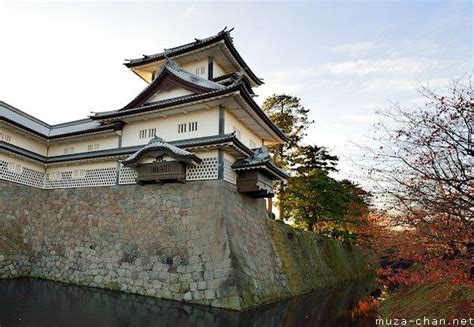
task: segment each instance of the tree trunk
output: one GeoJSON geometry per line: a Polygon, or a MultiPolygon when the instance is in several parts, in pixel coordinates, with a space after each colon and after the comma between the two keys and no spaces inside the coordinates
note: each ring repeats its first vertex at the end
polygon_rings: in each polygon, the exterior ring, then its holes
{"type": "Polygon", "coordinates": [[[273,214],[272,210],[273,206],[273,198],[269,197],[271,198],[267,198],[267,211],[271,219],[272,218],[273,220],[273,214]]]}

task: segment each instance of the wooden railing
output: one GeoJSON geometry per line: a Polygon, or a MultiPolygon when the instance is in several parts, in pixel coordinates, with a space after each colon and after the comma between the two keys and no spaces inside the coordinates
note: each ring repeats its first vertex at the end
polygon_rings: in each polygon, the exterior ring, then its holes
{"type": "Polygon", "coordinates": [[[186,168],[185,164],[175,161],[164,161],[160,162],[156,162],[152,163],[144,164],[137,166],[137,176],[136,181],[140,184],[153,182],[174,181],[178,181],[184,183],[186,178],[186,168]]]}

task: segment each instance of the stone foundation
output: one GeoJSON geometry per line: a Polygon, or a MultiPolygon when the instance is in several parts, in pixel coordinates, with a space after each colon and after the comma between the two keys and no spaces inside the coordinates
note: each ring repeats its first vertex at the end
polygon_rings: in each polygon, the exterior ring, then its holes
{"type": "Polygon", "coordinates": [[[43,190],[0,180],[0,278],[30,276],[89,286],[112,289],[174,300],[192,302],[230,309],[241,310],[272,302],[344,280],[366,275],[368,268],[368,261],[358,248],[289,227],[267,218],[264,200],[251,198],[237,192],[234,185],[221,180],[189,182],[185,184],[137,185],[88,188],[43,190]]]}

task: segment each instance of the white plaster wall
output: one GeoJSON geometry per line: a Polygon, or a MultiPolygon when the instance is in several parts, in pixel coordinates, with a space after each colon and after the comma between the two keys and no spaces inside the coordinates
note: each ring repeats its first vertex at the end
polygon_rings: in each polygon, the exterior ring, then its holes
{"type": "Polygon", "coordinates": [[[79,153],[88,152],[88,144],[99,144],[99,150],[102,150],[116,148],[118,147],[118,135],[113,135],[111,136],[101,137],[89,138],[81,140],[76,139],[72,139],[68,142],[63,142],[55,144],[50,144],[48,152],[48,156],[53,156],[64,155],[64,149],[68,147],[74,147],[74,153],[79,153]]]}
{"type": "Polygon", "coordinates": [[[254,133],[250,129],[245,126],[233,115],[229,112],[225,110],[225,133],[233,133],[233,125],[241,132],[241,136],[240,141],[246,145],[246,146],[250,147],[250,140],[254,140],[256,147],[262,147],[262,140],[254,133]]]}
{"type": "Polygon", "coordinates": [[[19,133],[13,129],[5,126],[0,126],[0,132],[11,136],[11,141],[10,143],[17,146],[44,156],[46,156],[47,152],[47,146],[45,142],[38,138],[32,135],[26,135],[19,133]]]}
{"type": "Polygon", "coordinates": [[[232,164],[233,163],[236,161],[236,158],[232,155],[224,151],[224,158],[225,160],[229,160],[232,164]]]}
{"type": "Polygon", "coordinates": [[[30,169],[43,173],[45,172],[45,168],[44,165],[40,164],[36,164],[32,162],[28,161],[2,153],[0,153],[0,161],[5,161],[9,163],[13,163],[21,165],[22,167],[30,169]]]}
{"type": "Polygon", "coordinates": [[[184,64],[180,67],[184,70],[192,74],[196,74],[196,68],[205,67],[205,74],[203,75],[199,75],[199,76],[207,79],[208,75],[208,57],[206,57],[201,59],[184,64]]]}
{"type": "Polygon", "coordinates": [[[156,135],[162,138],[166,141],[170,141],[193,138],[216,135],[218,134],[218,128],[219,116],[217,108],[210,108],[188,113],[176,115],[164,118],[157,118],[144,121],[130,122],[123,127],[123,131],[122,146],[124,147],[145,144],[152,138],[147,136],[144,140],[139,138],[139,131],[145,129],[156,128],[156,135]],[[182,133],[178,133],[178,124],[193,122],[197,120],[198,126],[198,131],[182,133]]]}
{"type": "Polygon", "coordinates": [[[217,157],[218,155],[218,150],[214,149],[213,150],[205,151],[196,151],[195,153],[194,149],[192,152],[200,158],[202,159],[206,158],[210,158],[217,157]]]}
{"type": "Polygon", "coordinates": [[[176,89],[157,91],[150,99],[145,102],[148,103],[155,102],[157,101],[174,98],[193,94],[194,93],[190,91],[183,88],[174,88],[176,89]]]}
{"type": "Polygon", "coordinates": [[[215,61],[213,63],[213,78],[218,77],[225,74],[225,72],[219,64],[215,61]]]}
{"type": "Polygon", "coordinates": [[[68,164],[64,166],[57,166],[49,167],[46,169],[46,173],[57,172],[66,172],[76,170],[82,170],[80,169],[87,170],[95,169],[108,168],[115,168],[116,166],[116,161],[103,161],[99,162],[85,163],[82,164],[78,163],[72,164],[68,164]]]}

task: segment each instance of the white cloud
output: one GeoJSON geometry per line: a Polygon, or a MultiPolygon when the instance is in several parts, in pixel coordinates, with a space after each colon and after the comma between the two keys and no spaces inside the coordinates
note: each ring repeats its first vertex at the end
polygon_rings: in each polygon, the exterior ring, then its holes
{"type": "Polygon", "coordinates": [[[449,85],[450,79],[448,78],[440,78],[432,79],[425,81],[421,81],[417,79],[383,78],[375,78],[367,81],[365,85],[364,91],[386,91],[390,92],[395,91],[410,91],[414,93],[422,86],[426,86],[432,89],[441,89],[449,85]]]}
{"type": "Polygon", "coordinates": [[[360,42],[356,42],[343,44],[335,47],[334,46],[333,51],[343,54],[353,56],[359,56],[363,54],[365,54],[371,50],[374,49],[377,43],[376,41],[362,41],[360,42]]]}
{"type": "Polygon", "coordinates": [[[346,115],[342,115],[342,119],[350,121],[356,123],[372,123],[374,122],[379,118],[375,115],[363,114],[344,114],[346,115]]]}
{"type": "Polygon", "coordinates": [[[200,12],[200,8],[199,10],[194,4],[187,7],[183,10],[182,15],[185,18],[197,18],[200,12]]]}
{"type": "Polygon", "coordinates": [[[348,74],[359,75],[380,74],[405,73],[418,73],[427,69],[437,63],[432,60],[412,58],[399,58],[397,59],[363,60],[347,61],[322,65],[322,70],[335,74],[348,74]]]}
{"type": "Polygon", "coordinates": [[[389,91],[387,92],[396,91],[415,91],[418,87],[416,80],[404,79],[377,78],[375,79],[371,79],[367,81],[364,90],[365,91],[373,92],[374,91],[389,91]]]}
{"type": "Polygon", "coordinates": [[[292,80],[296,80],[312,78],[319,76],[321,74],[321,70],[314,67],[292,67],[290,68],[273,72],[269,77],[269,79],[278,80],[286,80],[284,81],[292,80]]]}

